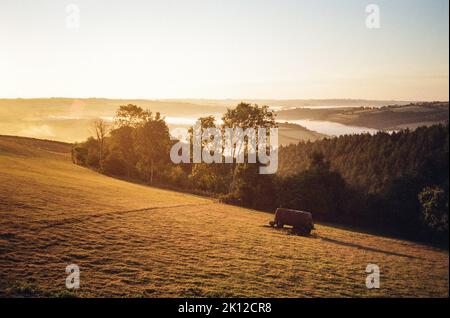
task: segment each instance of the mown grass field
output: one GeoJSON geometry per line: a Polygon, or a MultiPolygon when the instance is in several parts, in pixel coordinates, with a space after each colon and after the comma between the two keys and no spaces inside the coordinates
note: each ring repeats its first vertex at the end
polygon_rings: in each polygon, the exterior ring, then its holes
{"type": "Polygon", "coordinates": [[[107,177],[70,163],[69,145],[22,138],[0,137],[0,296],[34,296],[165,297],[197,297],[231,296],[240,297],[432,297],[448,297],[449,252],[415,243],[317,224],[313,237],[300,237],[264,226],[273,217],[269,214],[222,204],[210,199],[147,187],[107,177]],[[65,287],[66,266],[73,263],[79,265],[81,272],[81,288],[75,292],[68,292],[65,287]],[[366,267],[369,263],[377,264],[381,271],[381,289],[369,290],[365,287],[366,267]]]}

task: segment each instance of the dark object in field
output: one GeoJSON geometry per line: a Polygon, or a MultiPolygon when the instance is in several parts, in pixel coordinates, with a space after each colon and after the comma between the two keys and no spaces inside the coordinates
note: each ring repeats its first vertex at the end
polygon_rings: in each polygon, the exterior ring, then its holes
{"type": "Polygon", "coordinates": [[[314,225],[312,215],[310,212],[307,212],[289,209],[283,208],[278,208],[275,213],[275,220],[268,223],[276,227],[281,228],[285,225],[289,225],[293,227],[295,231],[300,233],[304,235],[309,235],[312,229],[314,229],[314,225]]]}

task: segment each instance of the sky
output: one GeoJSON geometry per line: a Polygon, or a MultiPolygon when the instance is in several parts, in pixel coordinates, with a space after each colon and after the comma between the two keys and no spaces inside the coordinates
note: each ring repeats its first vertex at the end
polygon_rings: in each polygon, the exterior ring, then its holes
{"type": "Polygon", "coordinates": [[[146,98],[153,99],[176,98],[269,98],[273,99],[348,98],[411,100],[449,100],[449,15],[449,0],[172,0],[123,1],[89,0],[0,0],[0,98],[72,97],[146,98]],[[379,28],[367,28],[366,6],[373,3],[379,7],[379,28]]]}

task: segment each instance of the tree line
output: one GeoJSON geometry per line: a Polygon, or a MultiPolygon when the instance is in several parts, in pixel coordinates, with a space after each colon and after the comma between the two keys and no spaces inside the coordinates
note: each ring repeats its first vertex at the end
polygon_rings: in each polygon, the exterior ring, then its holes
{"type": "Polygon", "coordinates": [[[412,131],[407,129],[391,133],[380,132],[374,135],[366,134],[345,136],[330,138],[315,142],[301,142],[296,145],[281,147],[279,153],[279,177],[284,180],[295,179],[306,172],[311,164],[311,156],[318,154],[326,160],[328,169],[340,175],[345,182],[342,186],[343,192],[339,197],[344,198],[339,204],[339,208],[334,209],[338,220],[349,223],[405,235],[410,238],[438,242],[448,245],[448,227],[449,129],[448,124],[442,125],[435,125],[428,127],[420,127],[412,131]]]}
{"type": "MultiPolygon", "coordinates": [[[[178,141],[171,138],[167,124],[161,115],[134,105],[125,105],[118,108],[111,127],[101,120],[95,122],[93,136],[84,142],[75,144],[72,153],[73,162],[99,171],[105,174],[183,191],[216,196],[224,202],[272,212],[277,206],[310,211],[316,220],[359,226],[405,236],[412,239],[431,241],[448,246],[448,124],[419,128],[413,131],[404,130],[390,134],[381,132],[375,135],[364,134],[329,138],[314,142],[304,142],[279,148],[279,169],[277,175],[262,175],[258,173],[259,164],[244,163],[222,164],[191,163],[187,164],[173,164],[169,156],[170,148],[178,141]]],[[[221,126],[213,116],[199,118],[202,128],[269,128],[276,127],[275,115],[268,107],[241,103],[223,113],[221,126]]],[[[250,150],[246,148],[246,157],[250,150]]]]}

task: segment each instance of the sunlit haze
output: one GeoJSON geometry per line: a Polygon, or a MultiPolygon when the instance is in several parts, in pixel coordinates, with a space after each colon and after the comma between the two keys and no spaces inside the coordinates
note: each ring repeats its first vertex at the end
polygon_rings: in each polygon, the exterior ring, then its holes
{"type": "Polygon", "coordinates": [[[368,1],[287,1],[234,0],[230,1],[64,1],[18,1],[2,0],[0,4],[0,97],[7,98],[52,97],[165,98],[354,98],[408,100],[448,100],[448,75],[449,59],[448,44],[448,0],[421,1],[417,0],[376,1],[380,8],[380,29],[368,29],[365,24],[368,1]],[[66,22],[68,14],[67,7],[72,2],[80,9],[80,28],[68,28],[66,22]]]}

